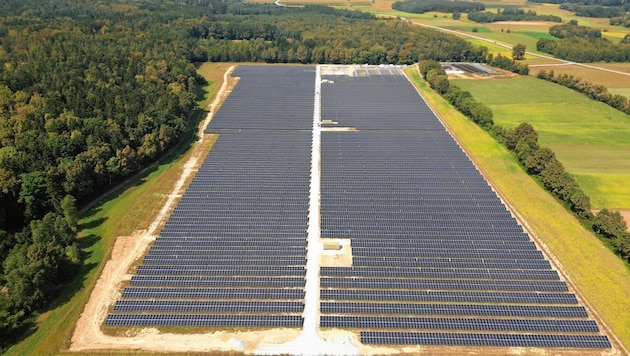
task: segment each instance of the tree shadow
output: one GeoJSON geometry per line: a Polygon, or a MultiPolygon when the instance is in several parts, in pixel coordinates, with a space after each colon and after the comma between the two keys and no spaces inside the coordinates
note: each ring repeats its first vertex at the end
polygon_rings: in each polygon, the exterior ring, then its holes
{"type": "MultiPolygon", "coordinates": [[[[103,224],[104,222],[108,220],[107,216],[95,219],[86,221],[87,222],[81,222],[78,226],[79,231],[84,230],[88,230],[96,228],[103,224]]],[[[80,238],[84,240],[84,237],[80,238]]]]}

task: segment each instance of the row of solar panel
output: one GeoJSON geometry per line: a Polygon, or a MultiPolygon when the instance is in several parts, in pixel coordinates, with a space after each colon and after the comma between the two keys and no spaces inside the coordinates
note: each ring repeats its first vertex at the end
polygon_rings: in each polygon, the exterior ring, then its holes
{"type": "Polygon", "coordinates": [[[194,216],[194,212],[180,212],[180,216],[171,219],[171,224],[175,225],[179,224],[183,225],[188,224],[203,224],[207,226],[216,225],[217,220],[218,221],[226,225],[250,225],[251,220],[263,225],[266,223],[275,223],[281,225],[287,225],[306,226],[306,218],[302,216],[283,216],[280,214],[275,215],[271,214],[262,214],[253,211],[249,213],[231,213],[222,215],[214,216],[211,214],[194,216]]]}
{"type": "Polygon", "coordinates": [[[265,269],[258,266],[244,266],[240,265],[234,266],[193,266],[153,265],[140,265],[136,271],[136,275],[201,275],[224,276],[275,276],[279,277],[296,276],[300,276],[304,277],[306,272],[304,266],[300,267],[296,266],[265,266],[265,269]]]}
{"type": "Polygon", "coordinates": [[[565,282],[553,281],[525,281],[503,280],[448,280],[414,279],[401,278],[399,279],[358,277],[321,277],[321,288],[328,288],[369,289],[381,289],[386,290],[399,289],[422,290],[466,290],[473,291],[477,290],[484,291],[538,291],[569,292],[565,282]]]}
{"type": "Polygon", "coordinates": [[[110,313],[104,324],[108,326],[204,326],[208,327],[212,326],[221,327],[300,327],[303,321],[301,316],[285,315],[268,315],[228,314],[224,315],[210,314],[120,314],[110,313]]]}
{"type": "Polygon", "coordinates": [[[352,245],[353,249],[358,248],[380,248],[384,247],[395,248],[419,248],[434,249],[438,248],[467,250],[471,249],[492,250],[503,250],[507,249],[516,250],[536,250],[535,244],[531,241],[514,241],[480,240],[458,240],[438,238],[429,238],[418,235],[416,239],[404,239],[383,241],[382,239],[375,238],[371,239],[365,238],[352,240],[352,245]]]}
{"type": "Polygon", "coordinates": [[[400,213],[407,214],[430,213],[470,215],[471,214],[481,214],[493,216],[495,215],[506,216],[512,216],[502,204],[496,204],[496,199],[492,204],[488,204],[484,206],[478,204],[477,199],[464,199],[456,200],[448,197],[448,205],[442,200],[438,198],[445,199],[442,194],[433,201],[424,199],[419,204],[415,204],[400,202],[398,204],[386,203],[386,200],[381,201],[367,197],[364,199],[345,199],[343,200],[332,197],[326,197],[326,204],[333,207],[347,207],[348,205],[363,204],[368,205],[369,210],[366,212],[379,212],[385,214],[391,214],[400,213]],[[472,203],[467,206],[458,207],[456,204],[461,204],[463,203],[472,203]]]}
{"type": "Polygon", "coordinates": [[[322,209],[323,213],[328,215],[321,218],[322,224],[337,226],[345,226],[353,224],[359,224],[364,227],[379,226],[384,223],[391,224],[404,224],[411,228],[415,225],[425,226],[426,225],[447,224],[451,226],[460,226],[463,224],[472,224],[479,227],[490,227],[499,226],[513,230],[515,225],[504,220],[506,219],[499,216],[477,216],[467,215],[459,216],[455,215],[433,214],[418,214],[414,216],[409,216],[405,214],[399,214],[399,216],[392,214],[386,216],[377,212],[361,212],[361,214],[355,214],[345,211],[337,211],[326,209],[322,209]]]}
{"type": "Polygon", "coordinates": [[[170,246],[155,246],[151,247],[149,253],[153,255],[186,255],[190,256],[195,255],[203,255],[230,254],[237,252],[244,255],[267,255],[272,256],[276,255],[297,256],[304,255],[305,251],[304,246],[258,246],[249,244],[247,245],[225,247],[214,246],[210,247],[200,247],[198,246],[194,248],[184,247],[186,248],[170,246]]]}
{"type": "Polygon", "coordinates": [[[122,297],[129,299],[219,299],[236,300],[240,299],[251,300],[263,299],[278,300],[303,300],[304,296],[304,289],[286,289],[258,288],[230,288],[232,289],[221,288],[156,288],[129,287],[124,289],[122,297]]]}
{"type": "Polygon", "coordinates": [[[550,269],[552,265],[546,260],[515,260],[469,259],[437,258],[416,258],[384,257],[367,257],[353,256],[353,265],[357,267],[365,266],[384,267],[388,268],[395,267],[421,267],[444,268],[460,268],[495,269],[518,270],[522,269],[529,270],[535,270],[550,269]]]}
{"type": "Polygon", "coordinates": [[[463,333],[436,333],[402,332],[361,331],[361,342],[365,344],[376,344],[423,345],[438,345],[484,347],[523,347],[546,348],[574,348],[597,349],[611,348],[610,342],[606,336],[598,335],[581,335],[533,334],[463,333]]]}
{"type": "MultiPolygon", "coordinates": [[[[376,232],[382,232],[382,236],[398,232],[410,232],[432,230],[442,227],[452,229],[460,229],[464,231],[473,231],[482,234],[489,231],[502,232],[517,232],[522,230],[518,225],[507,224],[502,226],[490,225],[483,223],[476,223],[473,221],[464,222],[454,221],[448,225],[440,224],[436,221],[428,221],[411,225],[401,221],[385,225],[383,224],[370,224],[365,226],[363,221],[351,220],[353,221],[343,221],[333,224],[326,225],[322,224],[322,228],[323,232],[329,231],[332,232],[338,231],[348,237],[363,236],[362,230],[372,230],[376,229],[376,232]]],[[[326,211],[322,209],[322,215],[326,211]]]]}
{"type": "Polygon", "coordinates": [[[327,203],[332,205],[363,204],[371,205],[376,203],[381,209],[396,208],[407,208],[422,207],[429,208],[434,206],[437,208],[447,207],[445,200],[449,202],[453,208],[459,205],[463,208],[470,209],[481,209],[485,208],[494,209],[505,207],[496,199],[496,195],[490,193],[485,199],[478,196],[466,195],[451,195],[446,192],[438,192],[434,191],[430,194],[425,193],[419,194],[423,198],[415,201],[395,200],[386,197],[372,196],[351,196],[343,194],[343,192],[331,193],[324,190],[321,195],[321,199],[327,203]]]}
{"type": "Polygon", "coordinates": [[[353,314],[358,315],[365,314],[394,315],[399,314],[419,316],[426,315],[448,315],[471,316],[498,317],[552,318],[588,318],[588,314],[583,306],[542,306],[520,305],[491,305],[469,304],[428,304],[406,303],[378,303],[356,302],[322,302],[320,306],[321,313],[328,314],[353,314]]]}
{"type": "Polygon", "coordinates": [[[195,312],[199,313],[203,312],[214,313],[302,313],[304,308],[303,303],[295,301],[208,301],[198,300],[194,301],[188,300],[122,300],[115,302],[114,311],[119,312],[195,312]]]}
{"type": "Polygon", "coordinates": [[[143,258],[143,264],[162,265],[249,265],[272,266],[294,266],[305,265],[305,256],[281,256],[272,258],[261,256],[246,256],[232,255],[228,256],[200,257],[178,256],[171,256],[165,257],[148,255],[143,258]]]}
{"type": "Polygon", "coordinates": [[[515,259],[526,260],[545,259],[540,251],[536,250],[529,251],[517,250],[464,250],[436,249],[406,248],[392,248],[380,247],[378,248],[353,248],[353,255],[361,257],[365,256],[382,257],[407,257],[430,258],[456,258],[479,259],[515,259]]]}
{"type": "Polygon", "coordinates": [[[353,242],[361,243],[361,241],[369,241],[370,244],[376,239],[391,241],[395,243],[402,240],[401,244],[408,240],[429,241],[445,240],[451,238],[454,240],[461,240],[466,239],[472,241],[478,240],[481,241],[529,241],[529,237],[520,231],[438,231],[434,228],[432,229],[428,228],[424,230],[389,231],[383,230],[366,230],[362,229],[352,230],[337,230],[329,229],[322,231],[323,237],[335,237],[352,238],[353,242]]]}
{"type": "MultiPolygon", "coordinates": [[[[439,239],[466,240],[477,240],[482,241],[486,240],[497,241],[530,241],[529,237],[522,229],[518,231],[510,232],[487,231],[481,234],[476,231],[469,231],[461,230],[457,231],[444,229],[434,228],[415,232],[414,236],[405,240],[439,239]]],[[[388,231],[370,231],[362,229],[357,229],[359,232],[364,233],[358,240],[369,240],[382,239],[378,233],[385,233],[388,231]]]]}
{"type": "Polygon", "coordinates": [[[408,290],[394,290],[372,289],[357,290],[341,289],[322,289],[320,295],[322,301],[359,301],[426,302],[465,303],[490,303],[513,304],[546,304],[550,305],[557,304],[569,305],[578,303],[575,295],[568,293],[528,292],[509,292],[497,291],[493,292],[481,291],[477,292],[465,291],[408,290]]]}
{"type": "Polygon", "coordinates": [[[191,238],[184,237],[180,238],[170,238],[159,236],[154,243],[157,246],[231,246],[250,245],[267,245],[271,243],[274,246],[305,246],[306,242],[303,236],[285,237],[280,239],[260,237],[252,237],[248,236],[244,237],[213,237],[191,238]]]}
{"type": "Polygon", "coordinates": [[[213,238],[217,237],[226,238],[237,237],[235,238],[251,237],[255,238],[260,237],[267,237],[276,239],[291,238],[302,235],[306,236],[305,232],[298,229],[291,230],[247,229],[241,229],[237,230],[233,229],[207,229],[203,228],[199,229],[193,227],[189,228],[182,227],[178,228],[165,228],[160,233],[161,237],[180,238],[213,238]]]}
{"type": "Polygon", "coordinates": [[[581,333],[598,332],[599,330],[594,320],[585,320],[563,319],[558,320],[548,319],[508,319],[486,318],[444,318],[410,317],[366,316],[336,316],[322,315],[320,319],[320,325],[324,327],[362,329],[408,329],[431,330],[469,330],[499,332],[501,331],[520,332],[581,333]]]}
{"type": "Polygon", "coordinates": [[[130,285],[136,287],[156,287],[160,286],[167,287],[266,287],[273,288],[290,287],[299,288],[304,287],[305,282],[304,278],[296,277],[262,276],[248,277],[226,276],[148,276],[136,275],[131,278],[130,285]]]}
{"type": "Polygon", "coordinates": [[[293,228],[293,230],[298,231],[301,229],[306,231],[306,225],[304,221],[294,220],[280,221],[268,219],[252,219],[248,220],[242,219],[234,219],[232,220],[217,218],[215,219],[210,218],[206,219],[193,219],[176,222],[171,222],[171,226],[177,227],[178,223],[183,228],[191,224],[199,224],[198,229],[210,229],[214,228],[221,229],[255,228],[264,229],[266,228],[289,229],[293,228]]]}
{"type": "Polygon", "coordinates": [[[559,280],[558,272],[551,270],[514,270],[492,269],[458,269],[452,268],[448,269],[432,268],[399,268],[395,267],[391,268],[357,267],[321,267],[320,271],[322,276],[331,277],[347,277],[351,276],[358,277],[407,278],[425,278],[448,279],[490,279],[513,280],[559,280]]]}

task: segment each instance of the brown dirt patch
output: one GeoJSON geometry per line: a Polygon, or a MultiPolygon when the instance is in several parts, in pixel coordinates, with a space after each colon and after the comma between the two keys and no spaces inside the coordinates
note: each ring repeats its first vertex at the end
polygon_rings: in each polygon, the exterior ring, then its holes
{"type": "Polygon", "coordinates": [[[322,243],[324,244],[324,249],[321,253],[320,262],[320,266],[333,267],[352,267],[353,264],[351,243],[351,239],[322,239],[322,243]],[[338,246],[338,250],[333,249],[338,246]]]}
{"type": "Polygon", "coordinates": [[[395,1],[391,0],[375,0],[372,5],[372,9],[378,11],[390,11],[392,8],[392,6],[395,1]]]}

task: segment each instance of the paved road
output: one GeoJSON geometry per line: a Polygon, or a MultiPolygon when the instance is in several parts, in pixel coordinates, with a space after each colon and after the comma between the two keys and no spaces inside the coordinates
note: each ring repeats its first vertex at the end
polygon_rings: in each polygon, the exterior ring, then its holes
{"type": "MultiPolygon", "coordinates": [[[[597,70],[618,74],[628,76],[630,76],[630,73],[615,70],[582,63],[574,62],[556,58],[554,57],[531,52],[525,52],[529,55],[547,59],[554,61],[561,62],[557,64],[547,64],[543,66],[556,65],[560,66],[569,65],[574,65],[597,70]]],[[[415,22],[412,23],[420,26],[437,30],[457,35],[464,36],[476,39],[497,45],[508,49],[512,49],[512,46],[479,36],[459,31],[452,30],[435,26],[433,26],[415,22]]],[[[531,68],[537,65],[529,65],[531,68]]]]}

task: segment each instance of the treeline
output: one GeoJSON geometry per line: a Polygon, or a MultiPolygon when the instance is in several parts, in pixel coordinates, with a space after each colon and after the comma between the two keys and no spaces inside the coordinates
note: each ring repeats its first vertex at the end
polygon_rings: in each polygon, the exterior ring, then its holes
{"type": "Polygon", "coordinates": [[[450,35],[414,26],[405,21],[393,19],[387,20],[365,19],[342,16],[320,12],[317,7],[307,7],[303,9],[292,9],[281,15],[271,15],[255,18],[233,16],[224,21],[220,18],[201,22],[192,30],[199,39],[199,44],[204,50],[204,56],[197,59],[202,60],[222,62],[227,61],[243,61],[277,63],[298,63],[373,64],[410,64],[422,59],[434,59],[440,61],[483,61],[487,53],[485,49],[474,47],[465,41],[450,35]],[[271,28],[262,26],[262,22],[272,24],[271,28]],[[235,31],[224,31],[231,28],[235,31]],[[248,29],[243,31],[237,29],[248,29]]]}
{"type": "Polygon", "coordinates": [[[610,24],[613,25],[626,27],[630,27],[630,15],[624,15],[626,16],[615,17],[610,19],[610,24]]]}
{"type": "Polygon", "coordinates": [[[553,82],[574,90],[578,91],[588,96],[590,98],[605,103],[610,106],[625,113],[630,115],[630,103],[626,97],[618,94],[611,94],[605,86],[597,85],[565,73],[556,75],[552,69],[547,73],[544,69],[537,73],[538,78],[553,82]]]}
{"type": "Polygon", "coordinates": [[[579,26],[576,21],[572,21],[565,24],[551,26],[549,29],[549,34],[554,37],[562,39],[563,38],[567,38],[575,36],[577,37],[594,39],[602,37],[601,30],[585,26],[579,26]]]}
{"type": "Polygon", "coordinates": [[[538,143],[538,134],[530,124],[524,123],[513,129],[507,129],[494,123],[491,109],[481,103],[477,102],[468,91],[463,91],[458,87],[449,83],[448,78],[438,62],[430,61],[420,62],[419,71],[432,87],[461,112],[471,119],[495,137],[517,157],[519,162],[529,174],[536,178],[541,184],[582,222],[591,227],[593,231],[610,243],[616,253],[630,263],[630,233],[628,233],[626,224],[619,212],[612,212],[604,209],[594,216],[589,197],[580,189],[579,185],[558,160],[552,150],[546,147],[541,147],[538,143]]]}
{"type": "Polygon", "coordinates": [[[554,15],[538,15],[535,11],[531,10],[526,11],[522,9],[513,9],[508,8],[504,9],[498,9],[497,13],[489,12],[483,12],[477,11],[468,13],[468,19],[480,23],[489,23],[501,21],[541,21],[560,22],[563,20],[559,17],[554,15]]]}
{"type": "Polygon", "coordinates": [[[406,12],[423,14],[431,11],[447,13],[467,13],[475,11],[481,11],[485,10],[485,5],[479,2],[457,1],[424,0],[408,0],[410,1],[395,2],[392,6],[393,9],[406,12]]]}
{"type": "Polygon", "coordinates": [[[528,0],[528,2],[537,3],[562,4],[566,3],[569,4],[575,4],[591,6],[606,6],[610,7],[619,6],[626,6],[626,0],[528,0]]]}
{"type": "Polygon", "coordinates": [[[489,128],[494,125],[493,114],[490,108],[476,101],[469,92],[463,91],[455,85],[451,85],[445,72],[440,63],[435,61],[428,60],[419,63],[419,68],[420,72],[425,80],[431,85],[429,86],[445,98],[459,111],[484,128],[489,128]]]}
{"type": "Polygon", "coordinates": [[[614,62],[626,62],[630,61],[630,46],[627,39],[622,40],[619,44],[615,44],[605,38],[588,38],[576,36],[570,36],[556,40],[551,40],[542,38],[537,41],[537,50],[554,55],[555,57],[576,62],[595,62],[599,61],[614,62]]]}
{"type": "Polygon", "coordinates": [[[165,2],[132,3],[52,0],[46,1],[19,0],[1,2],[0,34],[0,173],[0,353],[26,328],[38,310],[42,310],[74,276],[82,258],[76,237],[77,225],[77,207],[108,187],[144,167],[177,142],[195,105],[196,72],[191,60],[195,45],[186,34],[187,23],[179,19],[186,13],[199,17],[199,9],[213,13],[212,1],[193,1],[200,6],[193,11],[185,1],[178,11],[149,11],[150,6],[160,10],[165,2]]]}
{"type": "Polygon", "coordinates": [[[569,3],[562,3],[559,8],[561,9],[573,12],[578,16],[586,17],[601,18],[610,18],[624,16],[629,8],[627,4],[623,6],[617,6],[613,7],[597,5],[584,5],[569,3]]]}
{"type": "Polygon", "coordinates": [[[610,18],[610,24],[619,26],[630,27],[630,16],[627,11],[630,11],[630,3],[624,0],[528,0],[529,2],[540,3],[561,4],[559,8],[573,12],[578,16],[600,18],[610,18]]]}
{"type": "Polygon", "coordinates": [[[496,67],[515,73],[523,75],[529,75],[529,68],[527,65],[519,63],[514,60],[499,54],[496,56],[489,54],[486,58],[485,63],[490,65],[496,67]]]}

